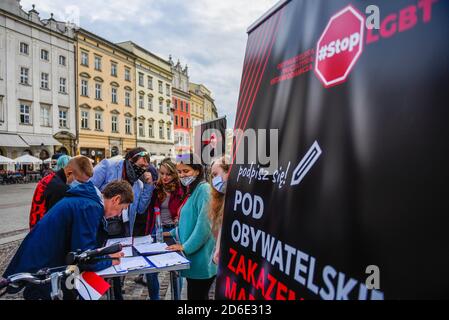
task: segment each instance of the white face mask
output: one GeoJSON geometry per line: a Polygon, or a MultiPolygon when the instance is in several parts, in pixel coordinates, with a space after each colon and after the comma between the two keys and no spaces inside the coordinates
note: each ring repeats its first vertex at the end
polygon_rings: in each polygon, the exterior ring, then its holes
{"type": "Polygon", "coordinates": [[[222,176],[218,176],[214,178],[213,178],[212,182],[212,186],[216,189],[215,190],[222,194],[225,194],[226,192],[227,182],[223,180],[223,178],[222,176]]]}
{"type": "Polygon", "coordinates": [[[197,176],[188,176],[190,177],[185,177],[180,179],[181,183],[186,187],[187,187],[193,183],[197,178],[197,176]]]}

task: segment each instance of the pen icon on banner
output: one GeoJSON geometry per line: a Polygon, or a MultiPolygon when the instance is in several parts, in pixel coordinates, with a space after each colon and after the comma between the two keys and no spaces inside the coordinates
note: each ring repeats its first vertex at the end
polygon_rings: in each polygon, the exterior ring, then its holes
{"type": "Polygon", "coordinates": [[[314,143],[305,156],[304,156],[299,164],[294,171],[291,183],[291,186],[299,185],[303,179],[313,166],[322,154],[322,151],[317,141],[314,142],[314,143]]]}

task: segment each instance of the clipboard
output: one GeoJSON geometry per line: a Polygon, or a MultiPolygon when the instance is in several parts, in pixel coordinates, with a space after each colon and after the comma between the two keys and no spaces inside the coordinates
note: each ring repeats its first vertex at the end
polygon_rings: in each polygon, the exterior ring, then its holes
{"type": "Polygon", "coordinates": [[[146,258],[154,267],[158,269],[168,267],[185,264],[190,264],[190,261],[178,253],[176,252],[170,252],[162,254],[156,255],[146,257],[146,258]]]}

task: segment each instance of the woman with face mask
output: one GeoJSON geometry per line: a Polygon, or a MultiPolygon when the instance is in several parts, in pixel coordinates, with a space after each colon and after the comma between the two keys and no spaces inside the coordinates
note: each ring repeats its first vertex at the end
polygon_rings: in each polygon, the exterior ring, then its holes
{"type": "MultiPolygon", "coordinates": [[[[176,165],[169,159],[165,159],[160,163],[159,174],[159,179],[157,182],[148,211],[145,231],[145,235],[155,235],[155,209],[159,209],[164,232],[168,232],[177,227],[179,216],[179,209],[184,199],[184,190],[179,179],[176,165]]],[[[158,273],[146,274],[147,283],[149,292],[149,298],[152,300],[159,300],[159,289],[158,273]]]]}
{"type": "Polygon", "coordinates": [[[179,243],[168,248],[169,250],[182,251],[190,261],[190,269],[181,271],[181,275],[187,278],[187,295],[189,300],[208,300],[209,296],[209,291],[217,272],[217,267],[212,262],[210,258],[214,249],[215,241],[207,215],[210,199],[210,185],[205,181],[204,174],[204,169],[199,159],[193,154],[177,156],[177,169],[181,182],[186,189],[186,195],[180,210],[179,226],[169,233],[177,239],[179,243]]]}
{"type": "Polygon", "coordinates": [[[223,219],[223,215],[225,202],[225,197],[230,166],[230,161],[226,157],[222,157],[212,163],[211,170],[211,176],[212,194],[211,201],[209,211],[209,218],[212,226],[212,230],[215,237],[217,241],[216,246],[213,257],[213,262],[217,265],[219,261],[221,229],[223,219]]]}

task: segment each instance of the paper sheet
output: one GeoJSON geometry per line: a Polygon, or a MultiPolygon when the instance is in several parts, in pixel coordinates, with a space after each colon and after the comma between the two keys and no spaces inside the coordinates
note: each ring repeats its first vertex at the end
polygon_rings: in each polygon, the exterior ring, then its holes
{"type": "Polygon", "coordinates": [[[100,276],[113,275],[117,273],[116,268],[115,270],[114,266],[112,266],[108,268],[98,272],[95,273],[100,276]]]}
{"type": "Polygon", "coordinates": [[[158,255],[148,257],[148,261],[149,260],[158,268],[160,268],[172,266],[176,265],[189,263],[189,260],[188,260],[179,254],[175,252],[170,252],[172,253],[169,253],[158,255]]]}
{"type": "Polygon", "coordinates": [[[135,237],[134,240],[134,246],[142,245],[147,244],[151,244],[153,241],[153,239],[151,235],[147,236],[141,237],[135,237]]]}
{"type": "Polygon", "coordinates": [[[121,261],[120,265],[114,266],[117,272],[125,272],[134,270],[138,270],[148,268],[151,266],[149,264],[143,257],[139,256],[138,257],[122,258],[121,261]]]}
{"type": "Polygon", "coordinates": [[[154,243],[152,244],[147,244],[135,245],[134,248],[141,254],[152,254],[156,253],[171,252],[165,249],[169,246],[165,243],[154,243]]]}
{"type": "Polygon", "coordinates": [[[132,246],[133,239],[132,237],[128,237],[126,238],[121,238],[113,239],[109,239],[106,244],[106,247],[108,247],[115,244],[119,243],[123,246],[132,246]]]}
{"type": "Polygon", "coordinates": [[[123,247],[122,250],[123,254],[124,252],[124,257],[133,257],[133,252],[132,247],[123,247]]]}

